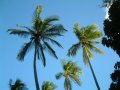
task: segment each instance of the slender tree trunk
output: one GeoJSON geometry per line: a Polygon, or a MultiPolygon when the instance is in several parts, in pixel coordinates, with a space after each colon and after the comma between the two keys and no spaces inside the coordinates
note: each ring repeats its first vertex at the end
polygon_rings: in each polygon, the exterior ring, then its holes
{"type": "Polygon", "coordinates": [[[37,48],[35,44],[35,46],[34,59],[33,64],[34,72],[34,76],[35,80],[36,90],[40,90],[38,80],[37,74],[36,63],[36,54],[37,48]]]}
{"type": "Polygon", "coordinates": [[[100,90],[100,88],[97,80],[93,69],[89,59],[88,58],[88,62],[90,66],[90,69],[92,73],[94,80],[98,90],[100,90]]]}

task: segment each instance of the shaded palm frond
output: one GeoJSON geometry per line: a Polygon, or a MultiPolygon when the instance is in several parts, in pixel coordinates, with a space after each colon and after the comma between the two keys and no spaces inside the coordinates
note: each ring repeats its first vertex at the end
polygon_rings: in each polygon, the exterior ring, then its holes
{"type": "Polygon", "coordinates": [[[71,49],[69,49],[67,55],[70,56],[75,56],[78,50],[81,46],[81,43],[79,41],[77,44],[71,45],[73,46],[69,48],[71,49]]]}
{"type": "Polygon", "coordinates": [[[50,41],[51,43],[56,45],[61,48],[63,48],[61,44],[57,41],[53,39],[48,37],[45,37],[43,38],[47,40],[45,41],[50,41]]]}
{"type": "Polygon", "coordinates": [[[60,79],[63,75],[63,73],[59,72],[61,73],[58,73],[55,75],[56,79],[60,79]]]}
{"type": "Polygon", "coordinates": [[[41,56],[40,54],[41,58],[41,59],[43,63],[44,68],[46,65],[46,59],[44,53],[44,51],[42,50],[44,50],[41,44],[40,45],[40,52],[41,56]]]}
{"type": "Polygon", "coordinates": [[[68,31],[62,26],[64,25],[58,24],[54,25],[53,25],[44,31],[46,32],[44,33],[52,33],[50,34],[54,33],[52,34],[56,33],[54,34],[60,34],[60,36],[63,32],[68,31]]]}
{"type": "Polygon", "coordinates": [[[85,48],[83,48],[83,61],[85,65],[90,65],[88,63],[89,57],[87,55],[85,48]]]}
{"type": "Polygon", "coordinates": [[[10,32],[10,34],[17,35],[21,37],[27,37],[31,34],[27,31],[16,29],[8,29],[8,32],[10,32]]]}
{"type": "Polygon", "coordinates": [[[20,61],[24,60],[24,58],[27,52],[28,52],[32,45],[33,44],[31,40],[30,42],[24,44],[22,48],[20,50],[17,56],[17,57],[20,61]]]}
{"type": "Polygon", "coordinates": [[[50,16],[52,17],[48,17],[43,20],[43,24],[44,23],[48,24],[52,22],[60,20],[59,19],[59,17],[57,16],[50,16]]]}
{"type": "Polygon", "coordinates": [[[78,76],[72,74],[71,76],[70,74],[71,79],[76,83],[79,85],[81,85],[82,82],[81,81],[78,76]]]}
{"type": "Polygon", "coordinates": [[[65,78],[64,85],[65,90],[72,90],[72,89],[71,80],[70,82],[69,78],[65,78]]]}
{"type": "Polygon", "coordinates": [[[55,52],[50,45],[46,42],[44,42],[45,45],[48,50],[48,51],[51,55],[57,59],[58,59],[58,58],[55,52]]]}

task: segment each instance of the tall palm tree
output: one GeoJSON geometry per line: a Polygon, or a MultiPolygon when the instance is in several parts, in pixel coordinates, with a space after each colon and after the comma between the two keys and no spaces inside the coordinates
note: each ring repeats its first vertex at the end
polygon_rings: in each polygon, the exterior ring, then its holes
{"type": "Polygon", "coordinates": [[[67,62],[64,61],[63,60],[62,65],[64,72],[60,72],[57,74],[56,75],[56,79],[61,79],[59,78],[64,77],[65,78],[64,85],[65,90],[72,90],[71,80],[75,82],[76,84],[81,85],[81,80],[79,79],[79,75],[83,74],[82,73],[81,69],[79,68],[81,67],[78,67],[76,62],[69,61],[67,62]]]}
{"type": "Polygon", "coordinates": [[[23,61],[26,54],[31,48],[34,48],[34,58],[33,62],[34,76],[35,80],[36,90],[40,90],[38,80],[36,66],[36,58],[41,59],[43,63],[44,66],[46,66],[46,59],[44,54],[44,50],[47,50],[50,54],[51,55],[57,59],[58,58],[55,52],[51,46],[50,47],[50,43],[57,45],[58,47],[62,47],[54,38],[58,36],[62,36],[62,34],[65,30],[66,31],[62,25],[60,24],[53,24],[54,21],[58,21],[59,19],[59,18],[54,16],[52,17],[48,17],[43,20],[41,20],[40,15],[42,11],[42,7],[41,6],[37,6],[37,8],[36,8],[32,22],[32,27],[30,28],[25,26],[17,25],[20,27],[26,30],[16,29],[9,29],[8,31],[10,34],[17,35],[21,37],[29,37],[29,42],[25,43],[24,44],[20,51],[19,52],[17,56],[18,60],[23,61]]]}
{"type": "Polygon", "coordinates": [[[78,39],[79,40],[76,44],[72,45],[72,46],[68,51],[68,56],[75,56],[78,50],[78,49],[82,48],[83,50],[83,61],[85,65],[89,65],[93,76],[98,90],[100,90],[100,88],[98,84],[97,80],[92,67],[90,61],[90,59],[93,59],[93,55],[91,51],[95,51],[96,53],[103,54],[103,52],[95,46],[95,44],[99,44],[99,42],[95,40],[101,37],[102,35],[102,34],[99,30],[97,25],[95,24],[89,25],[86,27],[80,28],[79,24],[75,24],[74,27],[74,32],[78,39]]]}
{"type": "Polygon", "coordinates": [[[28,90],[28,88],[26,86],[21,80],[17,79],[13,85],[13,83],[11,79],[9,82],[10,90],[28,90]]]}
{"type": "Polygon", "coordinates": [[[55,90],[56,89],[56,85],[52,82],[48,81],[44,81],[46,82],[43,82],[42,86],[42,90],[55,90]]]}

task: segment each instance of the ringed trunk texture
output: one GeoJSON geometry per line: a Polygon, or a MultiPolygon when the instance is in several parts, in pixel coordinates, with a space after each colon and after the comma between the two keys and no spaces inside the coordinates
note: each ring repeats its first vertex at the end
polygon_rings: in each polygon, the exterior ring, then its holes
{"type": "Polygon", "coordinates": [[[35,82],[36,88],[36,90],[40,90],[38,80],[37,74],[36,63],[36,54],[37,48],[35,44],[35,46],[34,59],[33,63],[34,75],[35,82]]]}
{"type": "Polygon", "coordinates": [[[102,90],[100,88],[97,80],[93,69],[89,59],[88,58],[88,62],[90,66],[90,69],[92,73],[96,86],[98,90],[102,90]]]}

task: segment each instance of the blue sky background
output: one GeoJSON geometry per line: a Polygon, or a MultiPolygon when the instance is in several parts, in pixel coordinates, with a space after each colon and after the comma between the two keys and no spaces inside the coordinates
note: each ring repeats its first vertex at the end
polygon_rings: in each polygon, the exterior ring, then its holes
{"type": "MultiPolygon", "coordinates": [[[[53,48],[57,51],[56,52],[59,58],[59,60],[57,60],[52,57],[47,53],[46,52],[47,61],[47,65],[45,69],[42,64],[38,59],[37,64],[38,76],[40,85],[41,87],[42,82],[46,80],[52,81],[58,86],[57,90],[64,90],[63,85],[64,79],[58,80],[55,79],[55,74],[58,72],[62,71],[61,63],[61,59],[72,60],[78,62],[78,64],[82,69],[83,73],[84,74],[80,77],[82,81],[82,85],[80,87],[73,82],[73,90],[97,90],[91,73],[89,67],[85,66],[83,63],[82,53],[80,49],[79,52],[76,57],[72,58],[67,57],[66,55],[68,50],[70,46],[78,41],[73,32],[73,26],[75,23],[79,23],[81,27],[91,24],[95,24],[94,23],[99,25],[101,31],[103,32],[103,21],[105,16],[105,12],[104,9],[99,7],[99,6],[102,2],[102,0],[0,0],[0,53],[1,51],[0,58],[0,89],[3,90],[9,90],[9,85],[8,87],[9,79],[13,79],[14,81],[18,78],[25,82],[26,83],[29,90],[35,90],[35,86],[33,72],[33,50],[32,50],[26,55],[25,60],[24,62],[19,62],[16,58],[17,54],[21,47],[24,42],[28,41],[28,39],[23,39],[16,36],[9,35],[6,31],[10,28],[17,28],[15,24],[19,24],[24,25],[30,27],[33,14],[34,11],[37,5],[42,5],[43,7],[43,11],[41,17],[42,18],[46,18],[44,17],[56,15],[60,17],[60,21],[55,23],[60,23],[64,25],[64,26],[68,31],[65,35],[64,37],[57,38],[58,41],[63,45],[64,49],[57,48],[53,44],[53,48]]],[[[102,56],[95,53],[94,54],[95,58],[91,62],[101,88],[101,90],[108,90],[109,87],[111,82],[110,75],[113,71],[115,62],[119,60],[119,58],[117,54],[111,49],[105,47],[101,45],[98,45],[99,48],[103,50],[105,54],[102,56]]]]}

